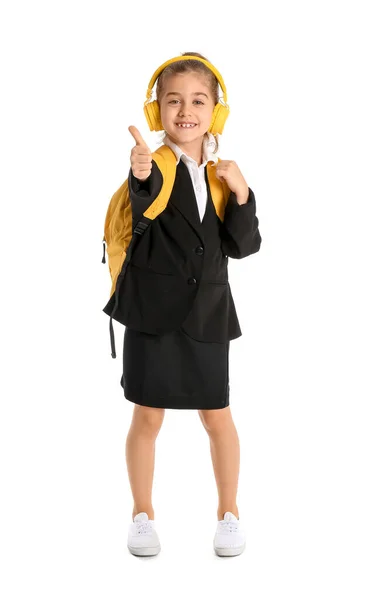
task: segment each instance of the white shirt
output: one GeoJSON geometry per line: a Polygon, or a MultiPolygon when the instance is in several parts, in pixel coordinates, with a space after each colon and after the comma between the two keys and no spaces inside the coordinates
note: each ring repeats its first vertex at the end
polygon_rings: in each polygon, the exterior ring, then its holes
{"type": "Polygon", "coordinates": [[[205,214],[207,199],[207,187],[204,174],[207,162],[211,161],[215,164],[219,163],[216,155],[212,151],[215,146],[215,140],[213,135],[208,131],[208,137],[205,137],[203,141],[203,161],[200,167],[197,163],[197,161],[190,157],[166,135],[163,139],[163,143],[171,148],[175,153],[177,160],[177,166],[181,158],[187,167],[190,174],[194,189],[201,222],[205,214]]]}

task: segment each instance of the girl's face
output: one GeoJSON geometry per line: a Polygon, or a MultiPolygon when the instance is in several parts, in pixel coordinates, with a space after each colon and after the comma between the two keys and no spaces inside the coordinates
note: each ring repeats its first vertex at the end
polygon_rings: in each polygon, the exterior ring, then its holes
{"type": "Polygon", "coordinates": [[[205,133],[209,129],[215,104],[209,87],[206,80],[200,75],[193,72],[171,75],[166,80],[160,100],[160,114],[163,127],[174,143],[186,148],[194,147],[197,142],[201,144],[205,133]],[[185,128],[177,125],[181,122],[186,122],[194,124],[194,126],[185,128]]]}

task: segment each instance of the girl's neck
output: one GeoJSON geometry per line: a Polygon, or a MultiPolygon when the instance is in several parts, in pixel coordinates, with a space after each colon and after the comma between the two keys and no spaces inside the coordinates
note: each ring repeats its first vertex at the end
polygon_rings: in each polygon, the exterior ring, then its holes
{"type": "Polygon", "coordinates": [[[184,143],[173,140],[168,136],[171,141],[177,145],[185,154],[196,161],[199,167],[203,161],[203,139],[198,139],[188,143],[184,143]]]}

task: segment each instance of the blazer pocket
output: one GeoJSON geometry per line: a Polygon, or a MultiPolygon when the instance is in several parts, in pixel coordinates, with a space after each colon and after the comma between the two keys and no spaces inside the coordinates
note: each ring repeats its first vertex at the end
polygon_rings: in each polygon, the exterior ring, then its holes
{"type": "Polygon", "coordinates": [[[153,274],[165,276],[174,276],[175,274],[171,272],[166,271],[159,269],[158,271],[156,268],[152,268],[150,265],[144,266],[138,265],[132,262],[131,263],[132,268],[136,268],[139,271],[144,271],[142,272],[153,274]]]}
{"type": "Polygon", "coordinates": [[[159,269],[159,270],[154,267],[148,266],[148,271],[155,274],[160,275],[168,276],[172,276],[176,275],[174,273],[159,269]]]}

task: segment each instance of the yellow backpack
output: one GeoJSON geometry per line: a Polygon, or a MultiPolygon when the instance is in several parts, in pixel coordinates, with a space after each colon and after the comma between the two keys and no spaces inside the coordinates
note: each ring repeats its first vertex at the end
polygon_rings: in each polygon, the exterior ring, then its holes
{"type": "MultiPolygon", "coordinates": [[[[114,194],[111,199],[107,210],[104,227],[102,263],[106,263],[105,256],[105,242],[108,258],[110,275],[112,282],[110,298],[115,294],[115,302],[110,319],[110,334],[112,346],[112,357],[115,358],[114,335],[112,323],[112,316],[115,312],[122,279],[119,275],[125,269],[131,254],[128,250],[132,237],[132,210],[127,179],[114,194]]],[[[169,200],[174,184],[177,166],[175,154],[169,146],[164,144],[151,154],[163,177],[163,185],[157,197],[142,215],[153,220],[165,209],[169,200]]],[[[216,176],[215,167],[212,162],[208,162],[206,168],[213,203],[218,216],[222,222],[230,191],[225,181],[220,181],[216,176]]],[[[140,223],[135,226],[134,233],[139,235],[143,234],[147,225],[140,223]]]]}

